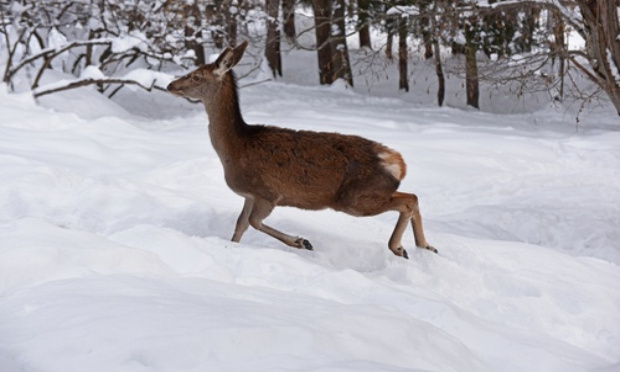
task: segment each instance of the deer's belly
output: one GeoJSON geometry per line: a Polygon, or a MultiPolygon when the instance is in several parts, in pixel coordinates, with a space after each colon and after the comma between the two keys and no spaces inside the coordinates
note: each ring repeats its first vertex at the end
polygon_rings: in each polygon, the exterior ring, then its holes
{"type": "Polygon", "coordinates": [[[332,206],[338,190],[338,185],[334,182],[313,182],[303,177],[294,177],[279,175],[273,175],[261,173],[239,175],[226,174],[226,181],[230,189],[242,196],[246,197],[250,196],[267,200],[271,202],[275,205],[296,207],[305,209],[316,210],[327,208],[332,206]]]}

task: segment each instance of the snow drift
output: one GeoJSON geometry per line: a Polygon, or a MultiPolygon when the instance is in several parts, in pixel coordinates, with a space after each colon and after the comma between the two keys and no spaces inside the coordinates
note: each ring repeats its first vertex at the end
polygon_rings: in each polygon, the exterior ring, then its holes
{"type": "Polygon", "coordinates": [[[602,125],[575,133],[555,129],[561,114],[501,115],[405,105],[400,98],[379,98],[340,90],[271,83],[248,87],[240,93],[246,121],[362,135],[385,143],[402,152],[411,170],[400,188],[418,193],[430,243],[440,249],[439,255],[410,248],[410,261],[395,257],[385,248],[396,214],[359,219],[329,211],[313,212],[277,208],[268,221],[276,227],[308,237],[315,247],[315,252],[293,250],[264,235],[250,230],[239,245],[228,242],[243,200],[226,189],[219,161],[210,146],[203,109],[155,92],[143,101],[138,93],[125,89],[124,109],[85,90],[46,97],[37,107],[28,96],[0,94],[0,372],[128,371],[563,371],[616,370],[620,359],[620,185],[620,132],[604,128],[616,118],[602,115],[602,125]]]}

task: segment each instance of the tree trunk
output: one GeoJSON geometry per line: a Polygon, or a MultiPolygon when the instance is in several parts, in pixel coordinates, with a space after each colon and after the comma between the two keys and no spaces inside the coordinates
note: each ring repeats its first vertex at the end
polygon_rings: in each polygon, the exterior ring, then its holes
{"type": "Polygon", "coordinates": [[[466,47],[463,45],[456,42],[452,42],[451,45],[451,51],[453,55],[464,55],[465,53],[466,47]]]}
{"type": "Polygon", "coordinates": [[[368,12],[369,10],[370,0],[357,0],[358,8],[359,30],[358,32],[360,48],[365,48],[372,49],[370,32],[369,25],[369,16],[368,12]]]}
{"type": "Polygon", "coordinates": [[[610,0],[606,1],[592,1],[580,0],[578,2],[584,21],[584,25],[586,40],[586,46],[590,64],[595,72],[598,83],[608,95],[619,116],[620,114],[620,67],[620,42],[616,39],[620,31],[615,1],[610,0]]]}
{"type": "Polygon", "coordinates": [[[194,51],[194,63],[198,66],[205,64],[206,58],[202,44],[195,39],[199,36],[198,35],[196,30],[200,28],[200,10],[196,4],[191,5],[185,5],[184,10],[185,29],[184,31],[186,39],[185,43],[187,48],[194,51]]]}
{"type": "Polygon", "coordinates": [[[466,87],[467,105],[477,108],[479,108],[479,86],[477,66],[476,56],[477,46],[475,42],[475,32],[470,25],[475,25],[475,19],[471,18],[469,24],[466,24],[464,32],[466,41],[465,50],[465,61],[466,83],[466,87]]]}
{"type": "Polygon", "coordinates": [[[349,86],[353,86],[352,73],[346,40],[345,17],[346,4],[344,0],[335,0],[333,5],[332,32],[332,36],[331,41],[333,57],[333,72],[334,74],[333,81],[342,78],[349,86]]]}
{"type": "Polygon", "coordinates": [[[424,46],[425,47],[424,58],[428,60],[433,57],[433,44],[432,40],[433,38],[429,29],[431,26],[431,21],[428,12],[428,6],[424,3],[420,3],[420,13],[419,24],[424,46]]]}
{"type": "Polygon", "coordinates": [[[282,0],[282,4],[283,20],[284,23],[283,28],[284,33],[291,42],[295,42],[296,38],[295,13],[295,0],[282,0]]]}
{"type": "MultiPolygon", "coordinates": [[[[87,45],[86,49],[85,58],[85,66],[89,66],[93,64],[93,46],[91,45],[87,45]]],[[[91,40],[95,38],[95,33],[92,29],[90,30],[89,31],[88,40],[91,40]]],[[[11,47],[7,44],[7,48],[11,47]]],[[[2,31],[6,32],[6,29],[2,31]]]]}
{"type": "Polygon", "coordinates": [[[386,19],[387,38],[386,43],[386,48],[385,52],[386,54],[386,58],[389,60],[393,60],[393,51],[392,53],[393,45],[393,40],[394,30],[396,22],[394,18],[390,17],[386,19]]]}
{"type": "Polygon", "coordinates": [[[552,32],[554,36],[554,40],[551,46],[552,58],[552,67],[557,59],[558,63],[558,76],[560,80],[560,85],[558,95],[555,99],[561,101],[564,99],[564,86],[566,51],[566,43],[564,35],[565,29],[564,21],[558,12],[549,12],[549,22],[552,26],[552,32]]]}
{"type": "MultiPolygon", "coordinates": [[[[232,1],[228,0],[225,7],[224,16],[226,28],[226,36],[229,46],[234,47],[237,45],[237,24],[238,26],[237,19],[237,12],[231,12],[230,8],[232,1]]],[[[234,9],[238,9],[237,7],[234,9]]]]}
{"type": "Polygon", "coordinates": [[[214,45],[217,49],[222,49],[224,45],[224,39],[223,35],[224,23],[221,12],[221,4],[222,0],[214,0],[214,2],[209,4],[206,6],[205,17],[207,21],[211,28],[211,38],[214,45]]]}
{"type": "Polygon", "coordinates": [[[408,76],[408,52],[407,47],[408,25],[408,17],[400,17],[398,21],[398,34],[399,38],[398,42],[399,48],[399,89],[405,90],[407,92],[409,91],[408,76]]]}
{"type": "Polygon", "coordinates": [[[539,7],[534,6],[530,6],[524,13],[524,17],[522,30],[521,43],[521,52],[531,53],[534,43],[535,45],[534,36],[537,26],[537,21],[540,11],[539,7]]]}
{"type": "Polygon", "coordinates": [[[319,72],[319,80],[320,84],[325,84],[329,85],[333,82],[332,65],[332,50],[330,42],[331,26],[330,17],[331,19],[331,0],[313,0],[312,5],[314,13],[315,28],[317,52],[319,72]]]}
{"type": "Polygon", "coordinates": [[[266,0],[265,6],[267,14],[267,32],[265,52],[265,56],[274,78],[278,76],[282,76],[282,67],[280,49],[280,32],[278,18],[278,14],[280,6],[280,0],[266,0]]]}
{"type": "Polygon", "coordinates": [[[438,88],[437,95],[438,105],[442,106],[444,101],[445,95],[445,81],[440,55],[439,38],[436,22],[434,16],[430,16],[430,23],[432,38],[432,44],[434,51],[434,61],[436,73],[438,80],[438,88]]]}

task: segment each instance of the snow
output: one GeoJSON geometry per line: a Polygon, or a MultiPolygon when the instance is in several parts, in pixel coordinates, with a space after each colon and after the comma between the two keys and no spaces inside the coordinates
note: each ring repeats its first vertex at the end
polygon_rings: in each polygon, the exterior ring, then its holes
{"type": "Polygon", "coordinates": [[[105,79],[106,77],[102,71],[96,66],[92,65],[89,65],[84,68],[80,75],[80,80],[85,80],[92,79],[97,80],[101,79],[105,79]]]}
{"type": "Polygon", "coordinates": [[[606,52],[607,63],[608,65],[613,78],[615,80],[616,84],[620,84],[620,73],[614,60],[610,49],[606,48],[605,52],[606,52]]]}
{"type": "Polygon", "coordinates": [[[139,32],[132,32],[131,34],[117,37],[111,39],[112,45],[112,52],[117,53],[122,53],[126,51],[131,49],[136,48],[143,50],[147,50],[147,43],[144,41],[148,39],[144,35],[139,32]]]}
{"type": "Polygon", "coordinates": [[[165,88],[174,78],[169,74],[157,71],[142,68],[138,68],[130,71],[122,77],[122,79],[135,81],[144,86],[148,87],[152,85],[156,85],[165,88]]]}
{"type": "Polygon", "coordinates": [[[406,6],[398,5],[392,7],[387,10],[386,15],[391,16],[396,16],[401,15],[399,16],[404,17],[415,16],[419,14],[419,10],[417,6],[406,6]]]}
{"type": "MultiPolygon", "coordinates": [[[[243,200],[226,188],[219,159],[210,145],[204,109],[163,93],[124,89],[111,102],[88,88],[49,95],[36,104],[29,95],[0,93],[0,363],[0,372],[69,371],[482,371],[618,371],[620,355],[620,131],[613,109],[586,115],[577,129],[565,115],[551,108],[522,114],[497,114],[408,102],[408,96],[381,97],[339,84],[330,89],[287,82],[270,82],[241,89],[241,106],[247,121],[295,128],[357,134],[380,141],[401,152],[409,167],[401,188],[418,194],[429,242],[439,249],[439,255],[413,248],[413,239],[407,243],[410,261],[391,255],[386,244],[396,219],[394,213],[360,219],[330,211],[310,212],[287,208],[276,209],[267,221],[277,229],[309,238],[316,251],[294,250],[259,232],[248,230],[241,243],[229,242],[243,200]]],[[[303,81],[300,71],[315,71],[313,54],[305,67],[284,62],[303,81]]],[[[152,79],[152,72],[136,71],[134,79],[152,79]]]]}

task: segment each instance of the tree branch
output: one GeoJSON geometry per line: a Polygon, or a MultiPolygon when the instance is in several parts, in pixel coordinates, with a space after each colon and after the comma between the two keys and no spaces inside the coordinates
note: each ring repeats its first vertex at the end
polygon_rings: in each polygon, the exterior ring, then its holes
{"type": "Polygon", "coordinates": [[[66,85],[53,87],[46,89],[45,88],[33,90],[33,96],[36,98],[46,95],[58,92],[95,84],[120,84],[125,85],[125,84],[137,86],[149,92],[154,89],[164,91],[164,89],[155,85],[157,80],[153,80],[150,86],[146,86],[134,80],[113,78],[99,79],[86,79],[74,81],[66,85]]]}
{"type": "Polygon", "coordinates": [[[10,78],[11,77],[27,64],[28,64],[40,58],[49,58],[50,60],[66,51],[75,47],[85,46],[92,45],[111,45],[111,41],[103,39],[92,39],[94,40],[82,41],[78,41],[72,42],[60,48],[49,48],[22,60],[21,62],[9,71],[7,76],[10,78]]]}
{"type": "Polygon", "coordinates": [[[570,61],[581,71],[590,79],[595,83],[600,86],[602,86],[601,81],[591,72],[585,67],[576,60],[573,56],[569,55],[568,57],[569,61],[570,61]]]}

